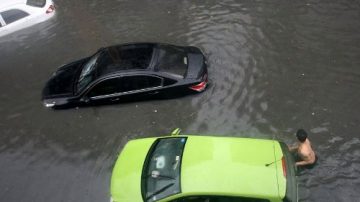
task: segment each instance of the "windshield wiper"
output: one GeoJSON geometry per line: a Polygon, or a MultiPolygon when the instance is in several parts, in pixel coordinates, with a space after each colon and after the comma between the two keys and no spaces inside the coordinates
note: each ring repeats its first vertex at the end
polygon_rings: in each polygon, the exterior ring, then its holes
{"type": "Polygon", "coordinates": [[[147,201],[153,197],[163,192],[175,184],[176,183],[171,183],[167,185],[156,191],[152,194],[147,197],[146,198],[147,201]]]}

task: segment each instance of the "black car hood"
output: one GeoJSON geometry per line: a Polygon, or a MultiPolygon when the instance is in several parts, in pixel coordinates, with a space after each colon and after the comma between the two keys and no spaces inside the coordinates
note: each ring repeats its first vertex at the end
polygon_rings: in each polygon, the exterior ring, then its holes
{"type": "Polygon", "coordinates": [[[81,67],[82,61],[78,61],[64,66],[55,72],[47,83],[43,91],[43,99],[53,98],[60,97],[65,97],[74,95],[74,83],[76,82],[76,78],[81,67]]]}

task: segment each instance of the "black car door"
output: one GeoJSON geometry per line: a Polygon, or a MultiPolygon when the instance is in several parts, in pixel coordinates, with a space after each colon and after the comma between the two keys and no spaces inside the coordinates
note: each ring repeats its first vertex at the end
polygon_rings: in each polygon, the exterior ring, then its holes
{"type": "Polygon", "coordinates": [[[117,77],[115,78],[111,78],[101,81],[91,88],[85,96],[86,98],[85,100],[95,101],[98,100],[115,99],[120,96],[121,92],[123,92],[122,85],[121,86],[122,81],[122,77],[117,77]]]}
{"type": "Polygon", "coordinates": [[[163,78],[155,76],[145,75],[136,75],[134,76],[124,76],[123,79],[123,83],[124,93],[129,94],[134,94],[134,93],[138,94],[142,94],[146,93],[147,94],[151,93],[155,93],[159,91],[163,85],[163,78]]]}
{"type": "Polygon", "coordinates": [[[160,90],[163,84],[163,79],[159,77],[155,76],[141,75],[137,75],[133,76],[125,76],[114,78],[107,79],[102,81],[97,84],[88,92],[86,96],[90,100],[94,101],[99,100],[104,100],[108,99],[114,101],[119,100],[119,97],[127,95],[128,96],[137,94],[150,93],[157,92],[155,91],[160,90]]]}

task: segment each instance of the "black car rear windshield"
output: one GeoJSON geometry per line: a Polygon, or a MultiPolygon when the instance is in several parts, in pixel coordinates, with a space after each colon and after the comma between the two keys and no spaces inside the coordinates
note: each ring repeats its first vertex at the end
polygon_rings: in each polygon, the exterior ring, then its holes
{"type": "Polygon", "coordinates": [[[185,74],[186,74],[188,65],[187,56],[183,49],[178,48],[174,46],[159,46],[158,51],[158,61],[156,66],[158,71],[160,71],[168,73],[172,75],[180,78],[184,78],[185,74]]]}
{"type": "Polygon", "coordinates": [[[169,196],[175,194],[180,193],[180,168],[183,151],[186,141],[186,137],[177,137],[175,138],[170,138],[158,139],[154,144],[149,152],[143,169],[141,182],[142,186],[142,194],[144,201],[148,202],[152,202],[169,196]]]}

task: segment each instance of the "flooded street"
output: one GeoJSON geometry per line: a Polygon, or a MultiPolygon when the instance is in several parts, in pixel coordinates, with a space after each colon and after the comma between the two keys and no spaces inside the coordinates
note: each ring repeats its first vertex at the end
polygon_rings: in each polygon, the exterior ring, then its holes
{"type": "Polygon", "coordinates": [[[295,132],[299,127],[309,131],[309,137],[319,158],[318,164],[313,170],[305,170],[299,178],[300,201],[331,202],[359,201],[360,195],[360,101],[360,3],[356,1],[270,1],[197,1],[127,0],[109,1],[81,0],[75,1],[55,1],[57,8],[55,17],[43,23],[0,38],[0,202],[77,202],[81,201],[92,202],[109,201],[109,186],[112,167],[119,152],[127,141],[135,138],[167,135],[175,128],[181,128],[183,134],[192,134],[230,136],[276,139],[291,144],[296,142],[295,132]],[[137,41],[146,42],[160,42],[181,45],[192,45],[201,48],[208,58],[210,86],[204,93],[167,100],[154,100],[94,107],[88,107],[63,110],[51,110],[44,108],[40,100],[42,88],[52,73],[61,65],[92,54],[100,47],[117,44],[137,41]]]}

